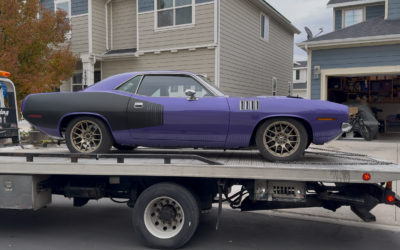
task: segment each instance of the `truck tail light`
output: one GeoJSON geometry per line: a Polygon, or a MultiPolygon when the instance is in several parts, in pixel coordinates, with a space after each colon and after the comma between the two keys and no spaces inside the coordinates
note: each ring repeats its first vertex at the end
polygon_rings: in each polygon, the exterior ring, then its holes
{"type": "Polygon", "coordinates": [[[387,200],[389,203],[393,203],[395,201],[395,197],[393,195],[389,195],[387,196],[387,200]]]}
{"type": "Polygon", "coordinates": [[[363,176],[363,180],[368,181],[371,179],[371,175],[369,173],[365,173],[363,176]]]}

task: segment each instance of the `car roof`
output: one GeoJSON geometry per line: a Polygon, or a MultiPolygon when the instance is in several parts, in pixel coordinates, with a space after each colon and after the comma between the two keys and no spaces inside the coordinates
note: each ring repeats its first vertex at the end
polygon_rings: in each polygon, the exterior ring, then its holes
{"type": "Polygon", "coordinates": [[[140,71],[136,72],[132,72],[124,73],[112,76],[109,77],[95,84],[90,86],[82,91],[87,92],[109,91],[114,89],[118,86],[132,78],[138,75],[151,74],[161,74],[159,75],[168,74],[181,74],[193,76],[194,76],[198,75],[192,72],[182,71],[140,71]]]}

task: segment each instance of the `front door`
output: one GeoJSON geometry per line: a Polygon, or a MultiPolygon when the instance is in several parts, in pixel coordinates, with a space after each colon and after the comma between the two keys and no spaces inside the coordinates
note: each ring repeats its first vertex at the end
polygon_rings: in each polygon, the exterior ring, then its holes
{"type": "Polygon", "coordinates": [[[136,95],[132,95],[127,110],[129,127],[131,135],[137,145],[148,146],[191,147],[223,147],[228,133],[229,121],[229,106],[226,98],[214,96],[193,77],[186,75],[145,75],[143,78],[136,95]],[[189,100],[185,93],[188,88],[196,91],[197,100],[189,100]]]}

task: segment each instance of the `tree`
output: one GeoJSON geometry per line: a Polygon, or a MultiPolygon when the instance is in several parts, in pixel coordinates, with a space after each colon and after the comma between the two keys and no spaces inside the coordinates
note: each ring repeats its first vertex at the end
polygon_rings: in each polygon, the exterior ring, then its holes
{"type": "Polygon", "coordinates": [[[67,40],[66,35],[71,29],[69,22],[66,18],[67,12],[60,10],[54,12],[43,7],[39,0],[0,0],[0,70],[8,71],[12,74],[10,78],[16,86],[18,106],[27,95],[34,93],[53,92],[55,87],[60,87],[62,82],[71,77],[75,69],[77,58],[70,50],[71,43],[67,40]]]}

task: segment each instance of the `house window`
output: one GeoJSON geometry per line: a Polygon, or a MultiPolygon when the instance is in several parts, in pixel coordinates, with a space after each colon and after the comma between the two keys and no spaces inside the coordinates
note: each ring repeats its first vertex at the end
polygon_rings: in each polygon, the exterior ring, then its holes
{"type": "MultiPolygon", "coordinates": [[[[55,3],[55,10],[56,12],[59,8],[60,9],[64,11],[67,12],[66,21],[69,22],[71,17],[71,5],[70,0],[57,0],[53,3],[55,3]]],[[[70,38],[71,33],[71,29],[67,34],[67,38],[70,38]]]]}
{"type": "Polygon", "coordinates": [[[193,23],[193,11],[194,7],[193,5],[194,1],[190,0],[157,0],[157,27],[159,28],[191,24],[193,23]]]}
{"type": "Polygon", "coordinates": [[[288,96],[292,96],[293,92],[293,85],[291,81],[289,81],[288,84],[288,96]]]}
{"type": "Polygon", "coordinates": [[[179,89],[178,90],[178,86],[171,86],[171,92],[176,93],[177,93],[179,89]]]}
{"type": "Polygon", "coordinates": [[[274,77],[272,81],[272,96],[277,96],[277,78],[274,77]]]}
{"type": "Polygon", "coordinates": [[[296,70],[296,80],[300,80],[300,70],[296,70]]]}
{"type": "Polygon", "coordinates": [[[73,75],[72,82],[72,91],[74,92],[79,91],[83,89],[83,73],[77,73],[73,75]]]}
{"type": "Polygon", "coordinates": [[[344,19],[345,17],[344,24],[345,26],[343,27],[348,27],[358,23],[362,22],[364,18],[363,9],[354,9],[352,10],[345,10],[344,13],[344,19]]]}
{"type": "Polygon", "coordinates": [[[261,38],[268,41],[269,39],[269,18],[264,15],[261,15],[261,38]]]}
{"type": "Polygon", "coordinates": [[[55,3],[55,10],[56,12],[59,8],[60,9],[64,11],[68,13],[67,14],[66,18],[69,22],[71,15],[71,7],[70,0],[56,0],[55,3]]]}

